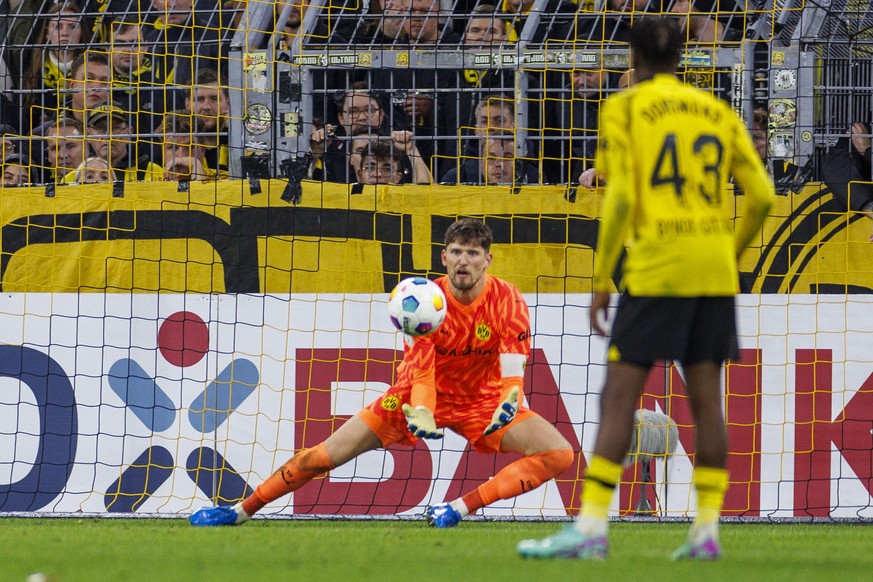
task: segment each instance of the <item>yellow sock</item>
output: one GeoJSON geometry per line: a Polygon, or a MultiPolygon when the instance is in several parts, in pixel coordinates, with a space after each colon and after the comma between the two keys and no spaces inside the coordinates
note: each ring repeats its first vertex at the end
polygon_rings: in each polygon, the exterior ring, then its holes
{"type": "Polygon", "coordinates": [[[620,482],[623,466],[596,455],[592,459],[587,469],[582,496],[582,505],[580,517],[587,520],[596,520],[606,522],[608,515],[608,511],[616,485],[620,482]]]}
{"type": "Polygon", "coordinates": [[[717,523],[721,514],[729,477],[727,470],[713,467],[695,467],[693,471],[693,481],[697,494],[697,514],[694,521],[694,526],[705,526],[717,523]]]}

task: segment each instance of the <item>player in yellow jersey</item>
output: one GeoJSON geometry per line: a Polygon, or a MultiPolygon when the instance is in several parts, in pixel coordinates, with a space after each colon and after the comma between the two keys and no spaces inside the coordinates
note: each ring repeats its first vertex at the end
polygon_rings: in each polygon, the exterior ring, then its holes
{"type": "Polygon", "coordinates": [[[365,452],[397,443],[411,445],[419,438],[442,438],[444,426],[467,439],[477,451],[487,453],[512,452],[523,456],[501,469],[493,478],[462,497],[428,507],[424,516],[435,527],[455,527],[464,516],[500,499],[508,499],[536,488],[571,467],[574,455],[570,445],[553,425],[521,404],[523,389],[523,368],[530,351],[530,325],[527,304],[515,286],[485,273],[491,262],[492,231],[481,220],[461,219],[447,229],[442,259],[448,275],[435,280],[444,290],[448,303],[447,317],[436,332],[423,337],[407,338],[395,385],[349,420],[321,444],[296,454],[239,505],[199,509],[189,520],[197,526],[236,525],[245,522],[262,507],[365,452]]]}
{"type": "Polygon", "coordinates": [[[633,26],[630,44],[636,85],[608,99],[602,108],[596,168],[608,179],[595,261],[594,290],[590,315],[592,331],[605,336],[612,275],[625,242],[629,242],[608,356],[607,380],[601,395],[601,424],[584,482],[581,512],[574,524],[543,540],[523,540],[516,548],[523,557],[601,559],[607,555],[608,508],[622,473],[621,463],[630,445],[633,414],[650,368],[656,360],[678,360],[684,369],[691,408],[697,426],[693,480],[697,495],[697,511],[686,543],[674,555],[674,559],[717,559],[720,555],[717,526],[728,483],[726,430],[721,409],[721,365],[726,359],[738,356],[734,296],[739,287],[737,257],[759,230],[776,194],[745,126],[724,102],[680,82],[674,74],[682,51],[682,38],[675,19],[647,17],[633,26]],[[746,196],[746,214],[732,227],[734,201],[725,188],[731,174],[746,196]]]}

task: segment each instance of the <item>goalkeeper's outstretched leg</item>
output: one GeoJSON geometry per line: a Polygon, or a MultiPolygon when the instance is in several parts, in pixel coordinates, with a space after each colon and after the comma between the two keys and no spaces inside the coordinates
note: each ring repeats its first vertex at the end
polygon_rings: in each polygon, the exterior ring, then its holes
{"type": "MultiPolygon", "coordinates": [[[[454,527],[467,515],[500,499],[508,499],[532,490],[568,469],[573,462],[574,454],[571,446],[556,428],[528,409],[522,408],[510,423],[486,435],[482,433],[491,423],[491,415],[451,426],[454,430],[466,435],[468,430],[483,436],[470,442],[481,451],[522,453],[522,458],[506,466],[491,479],[471,492],[449,503],[441,503],[427,509],[426,516],[431,524],[438,527],[454,527]]],[[[388,392],[342,426],[323,443],[302,451],[290,459],[243,501],[235,505],[200,509],[190,516],[190,524],[199,526],[240,525],[250,520],[252,516],[266,505],[300,488],[317,476],[324,474],[365,452],[398,442],[411,443],[415,440],[408,426],[397,427],[403,414],[387,412],[381,405],[383,399],[392,397],[396,392],[388,392]]]]}
{"type": "Polygon", "coordinates": [[[484,436],[473,444],[480,450],[492,449],[496,451],[521,453],[524,457],[506,466],[492,478],[472,491],[453,501],[440,503],[427,508],[425,516],[429,523],[436,527],[454,527],[467,515],[498,500],[509,499],[532,490],[567,470],[573,463],[574,455],[571,445],[555,428],[541,417],[525,409],[522,414],[511,424],[499,430],[484,436]]]}
{"type": "Polygon", "coordinates": [[[280,498],[298,489],[317,476],[323,474],[365,452],[383,446],[383,442],[359,415],[350,419],[326,440],[312,448],[302,450],[291,458],[270,477],[256,488],[250,496],[236,505],[200,509],[191,515],[190,524],[198,526],[239,525],[250,520],[253,515],[267,504],[280,498]]]}

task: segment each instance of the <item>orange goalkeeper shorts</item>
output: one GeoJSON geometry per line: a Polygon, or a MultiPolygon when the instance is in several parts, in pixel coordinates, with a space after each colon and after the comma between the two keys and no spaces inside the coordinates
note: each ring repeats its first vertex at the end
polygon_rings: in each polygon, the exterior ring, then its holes
{"type": "MultiPolygon", "coordinates": [[[[536,414],[525,407],[521,407],[510,424],[486,436],[482,435],[490,423],[496,409],[500,402],[500,396],[498,392],[492,397],[466,402],[449,401],[443,397],[438,397],[434,414],[436,426],[440,428],[446,428],[466,438],[477,452],[494,453],[500,452],[500,443],[505,432],[512,426],[536,414]]],[[[360,411],[359,416],[380,439],[384,447],[396,443],[412,445],[419,439],[408,431],[406,418],[402,411],[402,405],[410,401],[410,389],[402,389],[395,386],[391,388],[370,404],[360,411]]]]}

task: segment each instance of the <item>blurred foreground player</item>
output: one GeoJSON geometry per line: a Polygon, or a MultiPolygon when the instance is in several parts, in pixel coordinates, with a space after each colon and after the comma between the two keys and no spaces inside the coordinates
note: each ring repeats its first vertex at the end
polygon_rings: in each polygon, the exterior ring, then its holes
{"type": "Polygon", "coordinates": [[[675,19],[647,17],[633,26],[630,44],[636,85],[609,98],[601,111],[601,139],[595,168],[607,178],[607,188],[597,246],[590,320],[593,331],[605,336],[612,274],[627,239],[631,241],[624,267],[622,289],[609,346],[606,383],[601,396],[600,426],[583,487],[581,512],[574,524],[543,540],[523,540],[516,549],[523,557],[601,559],[608,553],[607,529],[609,504],[622,474],[621,462],[631,441],[633,414],[652,364],[658,360],[678,360],[684,369],[691,410],[697,426],[693,482],[697,495],[697,511],[686,543],[674,553],[674,559],[719,559],[718,522],[728,485],[726,428],[722,414],[721,365],[726,359],[738,357],[734,296],[739,288],[737,257],[759,231],[776,193],[744,125],[724,102],[682,83],[674,75],[684,43],[675,19]],[[725,187],[731,174],[745,193],[745,215],[732,227],[734,200],[725,187]]]}
{"type": "Polygon", "coordinates": [[[309,480],[349,461],[364,452],[398,443],[412,445],[417,438],[441,438],[445,427],[466,438],[477,451],[487,453],[516,453],[524,455],[498,472],[492,479],[460,498],[428,507],[425,516],[435,527],[454,527],[464,516],[498,500],[507,499],[532,490],[569,468],[573,461],[573,449],[555,427],[522,405],[523,369],[530,351],[530,328],[528,308],[517,288],[485,273],[492,261],[490,228],[480,220],[461,219],[447,229],[442,259],[448,275],[437,279],[449,302],[446,319],[435,333],[406,340],[403,360],[398,366],[396,384],[320,444],[295,455],[242,502],[233,506],[200,509],[189,518],[192,525],[236,525],[245,522],[265,505],[305,485],[309,480]]]}

